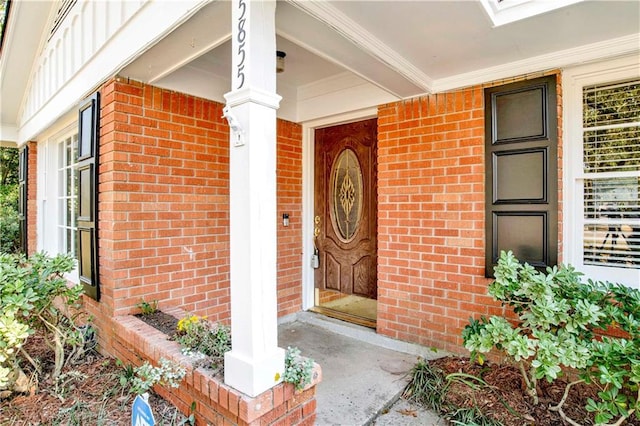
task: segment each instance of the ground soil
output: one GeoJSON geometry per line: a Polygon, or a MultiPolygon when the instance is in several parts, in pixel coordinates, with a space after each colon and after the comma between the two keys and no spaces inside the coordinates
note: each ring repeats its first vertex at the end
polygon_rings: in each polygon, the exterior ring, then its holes
{"type": "MultiPolygon", "coordinates": [[[[565,389],[566,381],[559,379],[550,384],[545,379],[539,382],[540,401],[538,405],[533,405],[525,391],[526,387],[519,371],[513,366],[490,363],[482,365],[472,362],[467,358],[446,357],[428,362],[430,365],[442,371],[443,375],[461,372],[481,378],[487,385],[474,389],[461,382],[453,382],[446,395],[445,401],[457,407],[478,407],[486,417],[499,421],[505,426],[521,426],[525,425],[546,426],[566,425],[558,413],[548,410],[549,406],[556,405],[561,399],[565,389]]],[[[573,387],[563,407],[566,416],[583,425],[593,425],[593,417],[584,408],[589,397],[596,399],[597,387],[581,384],[573,387]]],[[[640,426],[640,421],[635,417],[626,421],[622,425],[633,426],[640,426]]]]}
{"type": "MultiPolygon", "coordinates": [[[[120,382],[124,369],[112,359],[106,358],[93,351],[89,352],[80,363],[66,367],[57,383],[51,380],[50,375],[53,364],[53,355],[41,335],[37,334],[29,338],[25,346],[34,359],[40,363],[43,373],[38,379],[37,388],[33,387],[31,393],[15,395],[5,400],[0,400],[0,426],[61,425],[131,425],[131,409],[134,398],[120,382]]],[[[149,399],[157,425],[181,425],[185,418],[175,407],[152,392],[149,399]]],[[[25,362],[21,364],[27,374],[34,374],[29,364],[25,362]]]]}
{"type": "Polygon", "coordinates": [[[171,337],[175,335],[177,326],[178,320],[174,317],[161,311],[156,311],[152,312],[152,313],[135,315],[139,319],[171,337]]]}

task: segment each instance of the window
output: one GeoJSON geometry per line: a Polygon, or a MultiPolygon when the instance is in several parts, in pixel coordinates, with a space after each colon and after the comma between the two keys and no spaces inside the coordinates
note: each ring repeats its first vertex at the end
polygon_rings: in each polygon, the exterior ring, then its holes
{"type": "Polygon", "coordinates": [[[584,242],[583,260],[585,264],[611,266],[623,268],[640,269],[640,213],[639,198],[640,174],[640,79],[630,81],[583,87],[583,130],[584,242]]]}
{"type": "MultiPolygon", "coordinates": [[[[78,173],[76,168],[78,139],[77,123],[61,128],[59,127],[53,132],[38,143],[37,152],[38,159],[37,166],[37,214],[37,251],[44,251],[51,255],[62,253],[70,253],[77,256],[77,234],[78,186],[78,173]]],[[[77,283],[79,279],[77,270],[67,275],[68,279],[77,283]]]]}
{"type": "Polygon", "coordinates": [[[637,61],[635,66],[627,66],[605,72],[597,71],[594,66],[585,69],[594,69],[593,73],[576,71],[568,73],[565,82],[569,82],[565,120],[567,127],[567,190],[568,212],[567,219],[568,231],[565,238],[567,261],[574,264],[590,278],[622,283],[640,289],[640,78],[637,61]]]}
{"type": "Polygon", "coordinates": [[[580,2],[585,0],[552,0],[546,1],[524,0],[479,0],[483,8],[495,27],[521,20],[580,2]]]}
{"type": "Polygon", "coordinates": [[[78,184],[77,171],[75,167],[78,157],[78,136],[75,134],[64,139],[58,143],[58,204],[59,212],[57,225],[59,234],[58,242],[59,244],[59,252],[64,252],[76,255],[76,241],[77,221],[78,199],[77,195],[78,191],[78,184]]]}

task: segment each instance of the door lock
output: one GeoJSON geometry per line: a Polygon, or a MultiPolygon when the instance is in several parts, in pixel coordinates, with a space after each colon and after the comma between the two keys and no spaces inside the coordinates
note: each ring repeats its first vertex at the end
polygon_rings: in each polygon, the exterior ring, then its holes
{"type": "Polygon", "coordinates": [[[314,240],[313,238],[314,246],[314,250],[311,261],[311,265],[314,269],[318,269],[320,265],[319,251],[317,243],[317,239],[320,234],[320,224],[321,220],[320,216],[315,216],[314,221],[314,240]]]}

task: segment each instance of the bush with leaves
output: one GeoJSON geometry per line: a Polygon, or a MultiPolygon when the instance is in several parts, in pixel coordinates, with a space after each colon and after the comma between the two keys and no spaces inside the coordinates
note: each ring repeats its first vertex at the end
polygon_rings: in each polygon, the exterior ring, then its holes
{"type": "Polygon", "coordinates": [[[314,361],[312,359],[301,356],[301,351],[295,347],[288,347],[285,354],[285,364],[283,380],[285,382],[294,384],[297,390],[303,389],[307,385],[311,383],[312,379],[312,374],[314,361]]]}
{"type": "Polygon", "coordinates": [[[19,238],[19,228],[20,226],[18,208],[18,184],[0,185],[0,252],[5,253],[14,253],[18,251],[20,241],[19,238]]]}
{"type": "Polygon", "coordinates": [[[569,367],[579,373],[580,379],[568,384],[563,399],[552,410],[558,411],[565,420],[573,425],[579,425],[562,412],[562,407],[572,386],[580,382],[594,383],[600,388],[599,401],[590,400],[586,408],[595,413],[596,423],[603,424],[618,416],[618,425],[634,413],[640,418],[640,330],[640,291],[617,284],[588,282],[582,283],[580,273],[570,266],[547,268],[546,275],[527,264],[520,264],[511,252],[502,252],[495,273],[496,280],[489,286],[489,293],[505,307],[510,306],[517,318],[513,323],[500,315],[478,320],[472,319],[463,331],[464,344],[478,362],[484,362],[484,354],[495,348],[508,356],[519,368],[534,403],[538,403],[537,380],[544,379],[552,382],[569,367]],[[600,337],[608,330],[617,329],[624,337],[600,337]]]}
{"type": "Polygon", "coordinates": [[[231,350],[231,336],[229,327],[222,324],[214,324],[208,321],[207,318],[195,315],[190,315],[180,320],[177,326],[176,341],[185,348],[187,353],[199,353],[205,356],[207,361],[205,366],[216,369],[222,366],[224,358],[224,353],[231,350]]]}
{"type": "Polygon", "coordinates": [[[144,394],[156,384],[176,388],[179,386],[179,382],[186,376],[186,370],[178,364],[165,358],[160,358],[159,362],[160,366],[153,366],[148,361],[139,366],[131,369],[132,373],[128,380],[125,376],[121,376],[121,385],[129,384],[131,393],[138,395],[144,394]]]}
{"type": "MultiPolygon", "coordinates": [[[[66,316],[80,307],[80,298],[83,290],[81,285],[69,286],[63,275],[73,269],[75,261],[70,255],[60,255],[51,257],[39,252],[27,259],[20,255],[0,254],[0,301],[3,308],[0,314],[0,367],[16,372],[19,368],[16,355],[18,351],[31,363],[36,371],[40,372],[39,367],[22,347],[24,340],[37,329],[41,329],[45,335],[45,341],[54,353],[54,369],[52,373],[53,379],[59,376],[65,364],[77,359],[84,351],[85,336],[84,329],[76,326],[76,316],[66,316]]],[[[5,387],[10,387],[10,383],[5,383],[5,387]]]]}

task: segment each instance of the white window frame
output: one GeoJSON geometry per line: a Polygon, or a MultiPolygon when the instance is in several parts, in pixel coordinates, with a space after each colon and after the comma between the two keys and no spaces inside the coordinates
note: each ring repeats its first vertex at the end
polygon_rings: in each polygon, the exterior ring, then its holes
{"type": "Polygon", "coordinates": [[[496,27],[532,17],[541,14],[577,3],[585,0],[480,0],[483,9],[492,22],[494,27],[496,27]]]}
{"type": "MultiPolygon", "coordinates": [[[[45,137],[38,143],[38,182],[37,186],[38,224],[38,250],[43,251],[50,255],[66,253],[65,243],[67,238],[63,235],[63,222],[65,218],[62,202],[67,197],[62,194],[66,187],[66,181],[61,178],[60,166],[62,161],[60,149],[60,144],[68,139],[78,135],[77,122],[74,123],[56,131],[45,137]]],[[[64,276],[73,283],[79,283],[77,264],[76,268],[64,276]]]]}
{"type": "Polygon", "coordinates": [[[609,266],[585,265],[583,261],[583,228],[584,224],[583,179],[583,114],[582,106],[583,87],[598,84],[604,84],[632,79],[640,77],[640,57],[634,55],[630,57],[568,69],[563,72],[562,82],[563,94],[563,165],[564,169],[563,190],[564,197],[563,212],[563,261],[572,265],[585,274],[585,278],[590,278],[595,280],[621,283],[633,288],[640,288],[640,269],[620,268],[609,266]]]}

